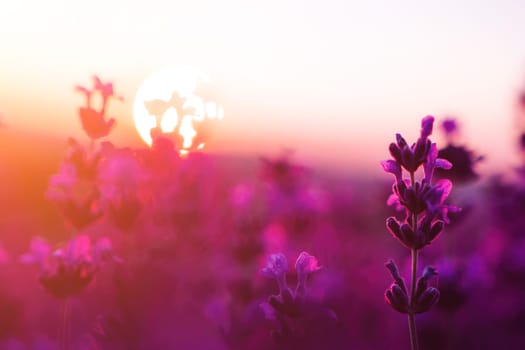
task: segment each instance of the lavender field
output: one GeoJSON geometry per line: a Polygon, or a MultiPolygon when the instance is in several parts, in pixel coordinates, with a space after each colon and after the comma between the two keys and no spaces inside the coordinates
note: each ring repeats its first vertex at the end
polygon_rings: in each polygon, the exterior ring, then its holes
{"type": "MultiPolygon", "coordinates": [[[[61,140],[11,132],[7,118],[0,135],[0,349],[360,349],[525,349],[525,165],[510,164],[495,175],[480,175],[476,169],[485,157],[465,144],[459,131],[461,119],[424,117],[409,130],[391,130],[392,138],[384,140],[384,159],[376,159],[375,175],[343,174],[311,164],[299,164],[293,151],[240,157],[208,153],[195,134],[189,143],[180,123],[176,130],[151,129],[152,147],[126,147],[113,142],[111,133],[119,127],[106,111],[122,102],[110,83],[95,77],[92,84],[76,88],[79,98],[78,125],[84,134],[82,139],[61,140]],[[405,139],[402,134],[417,131],[416,140],[405,139]],[[96,96],[102,103],[91,103],[96,96]]],[[[185,97],[174,95],[170,102],[181,117],[188,113],[185,97]]],[[[525,130],[518,130],[514,142],[517,155],[525,155],[525,130]]],[[[518,118],[525,117],[525,99],[517,97],[518,118]]]]}

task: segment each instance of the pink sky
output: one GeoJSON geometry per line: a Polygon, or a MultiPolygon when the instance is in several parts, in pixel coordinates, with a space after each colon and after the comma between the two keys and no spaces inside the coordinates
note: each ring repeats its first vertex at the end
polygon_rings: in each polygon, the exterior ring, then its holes
{"type": "Polygon", "coordinates": [[[161,1],[91,1],[87,2],[20,0],[2,4],[0,14],[0,31],[2,46],[0,57],[0,112],[11,129],[56,134],[65,138],[71,134],[78,135],[80,130],[76,110],[82,99],[71,90],[75,83],[87,84],[93,73],[114,81],[117,91],[127,97],[125,104],[114,103],[109,111],[120,121],[115,137],[138,144],[140,140],[132,125],[133,96],[144,78],[160,68],[180,64],[191,65],[209,74],[220,88],[219,100],[225,107],[225,118],[209,145],[210,151],[267,154],[276,154],[283,148],[295,148],[299,159],[358,169],[374,167],[387,155],[387,145],[399,131],[411,139],[417,135],[420,119],[429,113],[441,118],[448,115],[459,116],[465,139],[472,148],[488,157],[483,169],[508,167],[517,160],[513,130],[514,103],[518,89],[525,85],[525,46],[523,42],[525,10],[520,1],[494,1],[490,5],[475,1],[408,2],[374,1],[268,1],[252,3],[240,0],[171,2],[161,1]]]}

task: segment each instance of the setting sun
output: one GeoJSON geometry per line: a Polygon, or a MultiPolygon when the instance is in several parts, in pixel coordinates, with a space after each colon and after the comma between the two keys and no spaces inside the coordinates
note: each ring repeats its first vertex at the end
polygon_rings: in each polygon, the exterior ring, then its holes
{"type": "Polygon", "coordinates": [[[219,120],[223,118],[223,108],[213,99],[213,84],[208,76],[191,67],[185,66],[163,69],[154,73],[146,79],[139,88],[135,97],[133,110],[135,126],[144,142],[151,146],[154,135],[162,134],[167,135],[174,139],[177,147],[184,153],[192,149],[202,149],[205,144],[203,136],[198,133],[203,128],[205,120],[219,120]]]}

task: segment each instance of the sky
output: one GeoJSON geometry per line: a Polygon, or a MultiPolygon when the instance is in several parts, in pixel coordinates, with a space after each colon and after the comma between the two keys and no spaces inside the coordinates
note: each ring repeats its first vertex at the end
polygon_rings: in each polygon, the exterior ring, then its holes
{"type": "Polygon", "coordinates": [[[3,3],[0,8],[0,114],[10,129],[67,137],[81,134],[76,110],[83,100],[73,90],[74,84],[88,84],[93,73],[114,82],[117,92],[125,96],[127,101],[110,105],[110,112],[119,121],[114,137],[123,145],[143,145],[133,125],[133,98],[142,81],[165,66],[190,65],[212,76],[217,88],[217,100],[224,106],[225,118],[216,128],[207,148],[210,152],[267,155],[277,154],[283,149],[293,149],[300,160],[348,169],[376,169],[380,160],[388,157],[387,148],[397,131],[415,140],[421,118],[432,113],[438,120],[448,116],[457,116],[462,127],[464,141],[487,159],[481,170],[507,169],[517,162],[515,120],[517,93],[525,84],[525,8],[520,1],[334,1],[242,1],[238,0],[210,1],[58,1],[17,0],[3,3]]]}

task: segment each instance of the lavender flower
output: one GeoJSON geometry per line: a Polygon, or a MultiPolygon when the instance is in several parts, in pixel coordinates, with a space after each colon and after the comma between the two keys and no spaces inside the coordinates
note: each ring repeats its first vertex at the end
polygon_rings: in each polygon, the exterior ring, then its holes
{"type": "Polygon", "coordinates": [[[300,254],[296,262],[295,267],[297,272],[298,278],[297,286],[296,290],[296,294],[304,294],[306,290],[306,280],[308,275],[320,269],[317,258],[303,251],[300,254]]]}
{"type": "Polygon", "coordinates": [[[427,116],[422,120],[422,124],[420,136],[416,143],[411,146],[409,146],[405,139],[400,134],[396,134],[396,143],[391,143],[389,149],[392,156],[397,164],[410,172],[415,172],[425,161],[429,151],[431,144],[430,140],[428,138],[432,132],[432,127],[434,119],[432,116],[427,116]]]}
{"type": "Polygon", "coordinates": [[[40,266],[42,271],[39,280],[42,286],[52,295],[58,298],[64,299],[78,294],[82,291],[90,284],[99,268],[105,263],[109,261],[120,262],[119,258],[115,257],[112,251],[111,241],[107,238],[102,238],[98,240],[96,244],[92,247],[89,237],[85,235],[79,235],[71,240],[63,247],[53,250],[49,244],[44,240],[40,238],[34,238],[31,243],[30,252],[25,254],[20,257],[20,262],[31,264],[36,264],[40,266]]]}
{"type": "Polygon", "coordinates": [[[432,268],[426,268],[420,278],[416,282],[418,251],[433,242],[442,232],[445,226],[449,221],[448,212],[459,212],[459,208],[445,204],[452,188],[452,182],[447,179],[442,179],[433,184],[433,177],[435,169],[449,169],[453,166],[449,161],[438,157],[437,146],[427,138],[431,135],[434,119],[431,115],[422,119],[420,136],[416,143],[409,145],[400,134],[396,134],[396,143],[392,143],[389,148],[393,159],[384,161],[381,164],[385,172],[393,174],[396,179],[388,203],[405,212],[405,217],[401,221],[394,217],[389,217],[386,222],[387,230],[406,247],[411,250],[412,264],[410,291],[409,292],[394,262],[390,260],[386,265],[395,281],[385,293],[385,300],[397,311],[408,315],[411,344],[413,350],[418,348],[418,342],[414,315],[428,311],[439,299],[439,292],[436,288],[428,286],[429,280],[438,273],[432,268]],[[417,182],[415,177],[417,170],[423,166],[424,177],[417,182]],[[403,178],[403,170],[408,172],[409,178],[403,178]]]}
{"type": "Polygon", "coordinates": [[[82,93],[86,99],[86,106],[79,109],[79,113],[83,129],[90,138],[94,140],[107,136],[115,125],[116,122],[114,118],[106,119],[106,111],[109,98],[114,97],[120,100],[123,100],[123,98],[114,94],[113,85],[111,82],[105,83],[102,82],[99,77],[95,76],[93,78],[93,88],[89,89],[82,86],[75,86],[76,91],[82,93]],[[92,98],[97,92],[102,101],[99,110],[92,107],[92,98]]]}
{"type": "Polygon", "coordinates": [[[147,178],[134,155],[131,151],[124,149],[122,150],[113,150],[107,153],[107,155],[100,165],[98,178],[102,204],[105,208],[106,212],[115,224],[123,230],[127,231],[134,225],[142,210],[143,206],[140,195],[143,190],[143,184],[147,178]]]}
{"type": "Polygon", "coordinates": [[[286,258],[281,252],[277,254],[271,254],[268,258],[267,262],[267,266],[261,270],[262,274],[267,277],[276,279],[280,289],[281,294],[284,290],[288,289],[286,281],[286,274],[288,270],[288,266],[286,258]]]}
{"type": "Polygon", "coordinates": [[[457,121],[453,118],[449,117],[449,118],[444,119],[441,124],[441,127],[446,136],[448,137],[458,132],[458,126],[457,121]]]}
{"type": "Polygon", "coordinates": [[[474,167],[478,162],[482,161],[485,157],[477,155],[466,147],[462,145],[457,145],[459,130],[458,124],[454,118],[446,118],[441,124],[441,128],[443,131],[447,144],[444,148],[442,148],[436,153],[439,158],[445,159],[453,165],[451,170],[443,168],[436,167],[435,174],[437,178],[447,178],[452,179],[457,183],[467,183],[476,180],[479,176],[475,171],[474,167]],[[443,171],[444,169],[448,171],[443,171]]]}
{"type": "Polygon", "coordinates": [[[286,273],[288,269],[286,258],[282,253],[270,255],[267,266],[261,270],[262,274],[268,277],[277,279],[280,291],[278,295],[271,295],[266,302],[260,304],[260,308],[264,313],[267,319],[279,322],[280,328],[272,333],[276,338],[280,339],[291,336],[299,321],[310,320],[321,315],[323,317],[328,317],[332,320],[337,319],[332,311],[321,306],[307,295],[306,280],[308,275],[320,269],[317,258],[306,252],[301,252],[296,262],[295,266],[298,278],[295,292],[288,288],[286,282],[286,273]]]}
{"type": "Polygon", "coordinates": [[[71,164],[67,163],[63,163],[60,168],[59,172],[51,177],[46,195],[51,201],[55,202],[65,219],[76,229],[81,229],[89,225],[99,219],[103,214],[98,205],[99,199],[99,191],[91,184],[85,183],[79,179],[76,168],[71,164]]]}

